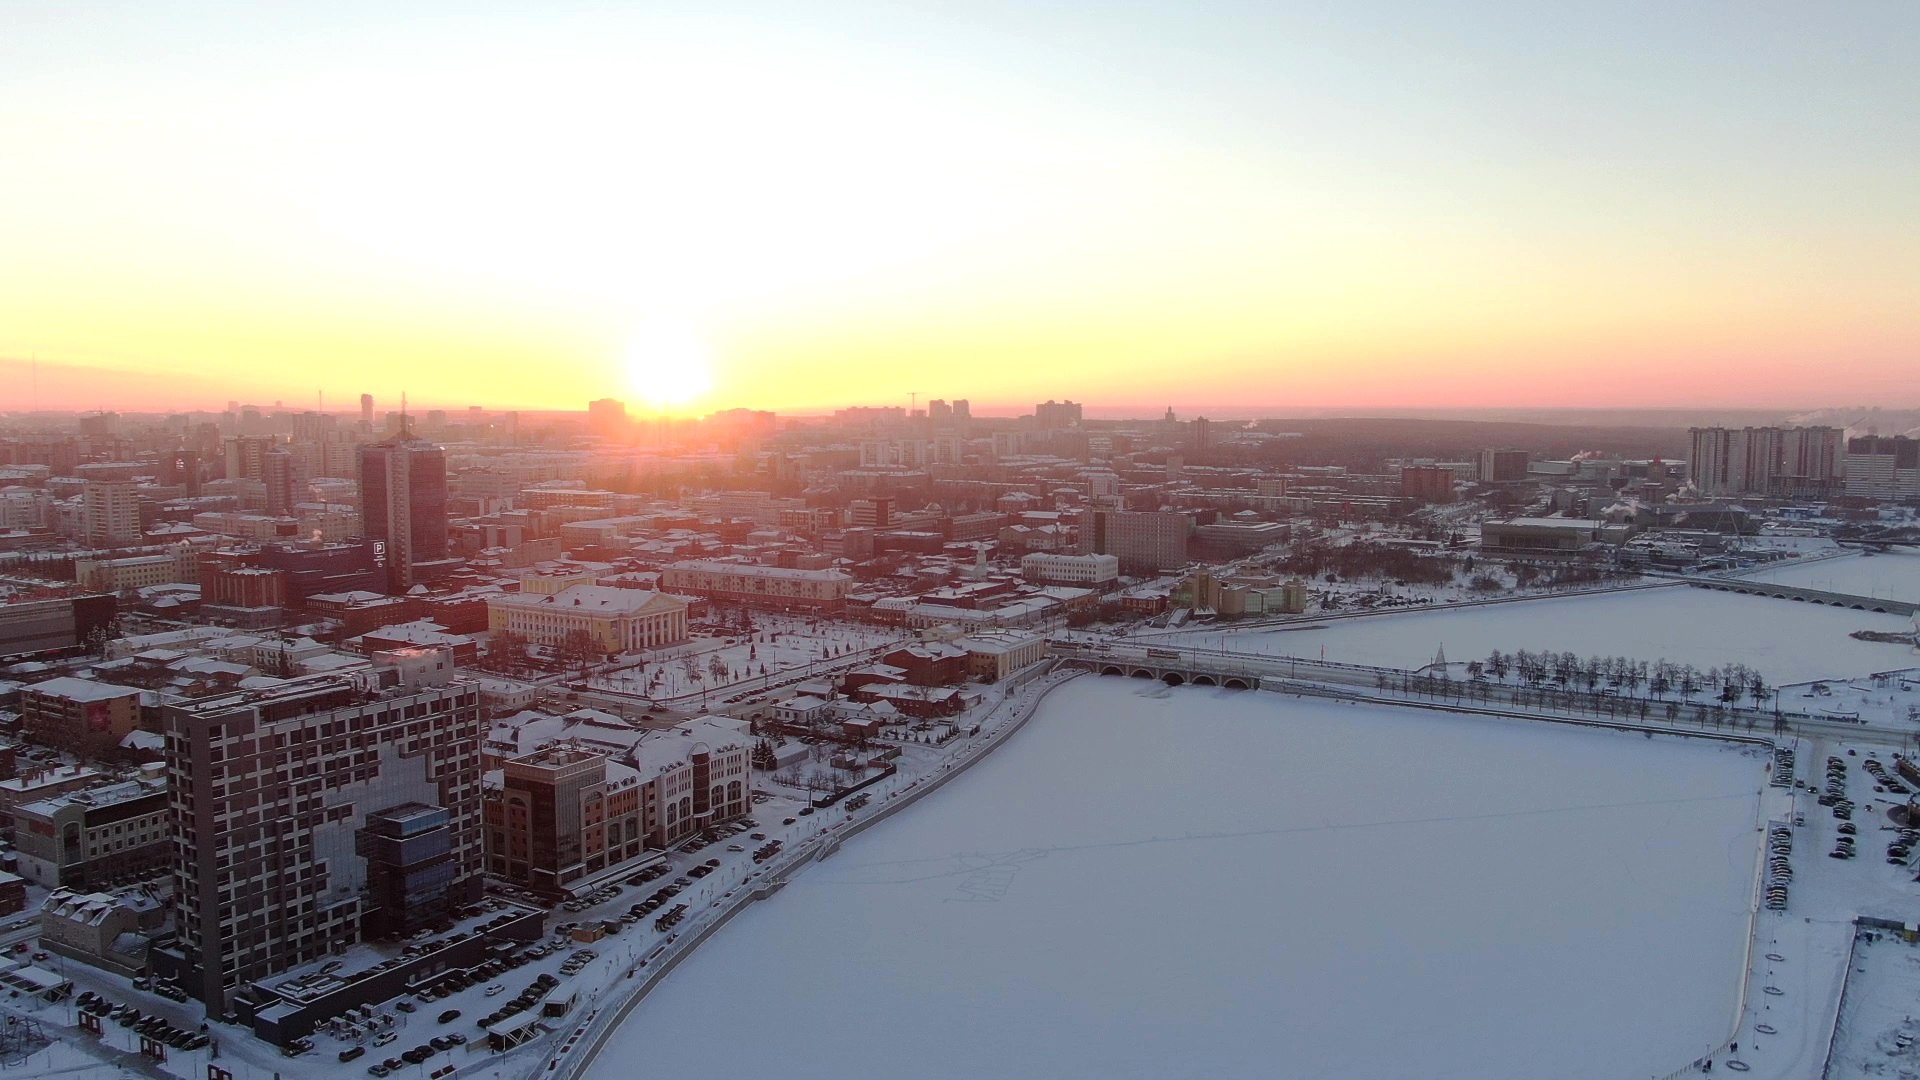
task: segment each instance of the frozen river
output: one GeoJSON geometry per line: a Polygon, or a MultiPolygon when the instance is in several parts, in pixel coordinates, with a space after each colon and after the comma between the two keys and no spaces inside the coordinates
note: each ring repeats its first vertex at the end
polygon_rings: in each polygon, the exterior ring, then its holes
{"type": "Polygon", "coordinates": [[[1451,662],[1486,658],[1491,651],[1546,650],[1690,663],[1703,670],[1736,661],[1758,670],[1774,685],[1817,679],[1850,677],[1920,665],[1910,646],[1859,641],[1848,636],[1855,630],[1906,631],[1912,625],[1905,617],[1677,586],[1451,609],[1438,608],[1326,622],[1315,627],[1284,631],[1192,632],[1163,639],[1173,643],[1316,658],[1348,663],[1414,668],[1430,662],[1442,646],[1451,662]]]}
{"type": "Polygon", "coordinates": [[[1224,691],[1085,677],[1054,693],[1028,728],[974,769],[746,911],[667,979],[624,1025],[589,1075],[595,1080],[678,1075],[901,1078],[1446,1077],[1607,1078],[1665,1074],[1725,1037],[1738,990],[1755,856],[1759,757],[1713,744],[1224,691]]]}

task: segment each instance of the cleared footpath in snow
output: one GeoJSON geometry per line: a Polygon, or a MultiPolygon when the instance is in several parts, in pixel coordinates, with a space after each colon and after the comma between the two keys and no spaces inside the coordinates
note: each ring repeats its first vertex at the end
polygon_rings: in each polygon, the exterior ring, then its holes
{"type": "Polygon", "coordinates": [[[1664,1075],[1726,1038],[1740,986],[1753,886],[1763,756],[1721,744],[1226,691],[1086,677],[1053,692],[1019,740],[742,913],[644,1000],[587,1074],[596,1080],[676,1074],[939,1077],[1620,1077],[1664,1075]]]}

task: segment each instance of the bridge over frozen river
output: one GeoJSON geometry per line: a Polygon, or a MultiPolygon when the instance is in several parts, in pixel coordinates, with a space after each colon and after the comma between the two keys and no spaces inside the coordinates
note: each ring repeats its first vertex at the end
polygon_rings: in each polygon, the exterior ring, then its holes
{"type": "Polygon", "coordinates": [[[1827,605],[1865,611],[1911,616],[1920,610],[1920,604],[1901,600],[1871,597],[1813,589],[1794,585],[1736,578],[1692,578],[1686,583],[1696,588],[1761,596],[1827,605]]]}

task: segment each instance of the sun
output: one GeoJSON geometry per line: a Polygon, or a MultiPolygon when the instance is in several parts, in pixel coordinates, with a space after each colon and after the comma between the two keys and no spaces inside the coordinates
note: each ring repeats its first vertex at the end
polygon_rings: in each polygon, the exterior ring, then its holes
{"type": "Polygon", "coordinates": [[[712,388],[712,367],[710,350],[692,326],[660,321],[649,321],[638,328],[630,338],[626,355],[627,378],[632,391],[642,400],[663,411],[681,408],[709,393],[712,388]]]}

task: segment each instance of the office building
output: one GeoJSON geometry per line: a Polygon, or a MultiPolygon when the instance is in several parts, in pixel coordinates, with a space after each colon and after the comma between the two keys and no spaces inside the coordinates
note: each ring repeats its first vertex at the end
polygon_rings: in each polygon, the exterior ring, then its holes
{"type": "Polygon", "coordinates": [[[118,603],[112,594],[0,604],[0,657],[61,651],[87,644],[99,635],[112,633],[118,603]]]}
{"type": "Polygon", "coordinates": [[[791,569],[753,564],[739,564],[697,560],[670,564],[662,569],[661,589],[670,592],[703,597],[716,601],[782,609],[835,610],[843,608],[854,579],[844,571],[791,569]]]}
{"type": "Polygon", "coordinates": [[[665,731],[651,733],[636,743],[629,757],[640,778],[642,827],[650,846],[665,849],[712,825],[746,816],[751,809],[749,768],[752,740],[749,721],[720,716],[706,716],[684,721],[665,731]]]}
{"type": "Polygon", "coordinates": [[[13,808],[16,850],[20,875],[43,888],[98,888],[133,878],[170,863],[173,846],[168,816],[169,797],[162,779],[125,781],[24,803],[13,808]]]}
{"type": "Polygon", "coordinates": [[[162,485],[182,488],[188,497],[198,496],[201,491],[200,460],[198,452],[188,449],[177,449],[163,454],[158,479],[162,485]]]}
{"type": "Polygon", "coordinates": [[[162,718],[175,844],[174,878],[178,939],[152,952],[155,973],[176,980],[217,1016],[234,1007],[234,995],[254,981],[340,951],[372,931],[417,925],[479,898],[483,868],[479,750],[485,727],[477,684],[449,680],[451,663],[297,678],[277,686],[167,705],[162,718]],[[430,831],[433,837],[413,850],[404,841],[430,831]],[[444,821],[420,808],[444,810],[444,821]]]}
{"type": "Polygon", "coordinates": [[[373,429],[375,400],[372,394],[360,394],[360,412],[359,427],[362,433],[371,433],[373,429]]]}
{"type": "Polygon", "coordinates": [[[453,888],[473,877],[473,867],[462,867],[455,846],[456,834],[451,813],[446,807],[412,802],[367,813],[364,826],[355,834],[355,854],[365,860],[366,900],[361,935],[372,938],[404,937],[449,919],[454,906],[468,897],[453,888]]]}
{"type": "Polygon", "coordinates": [[[1527,451],[1516,449],[1491,448],[1482,451],[1479,455],[1477,477],[1481,483],[1500,484],[1523,481],[1528,478],[1529,455],[1527,451]]]}
{"type": "Polygon", "coordinates": [[[1120,572],[1120,560],[1112,554],[1072,555],[1068,554],[1032,553],[1021,558],[1021,573],[1027,582],[1043,585],[1061,585],[1091,588],[1104,591],[1117,583],[1120,572]]]}
{"type": "Polygon", "coordinates": [[[558,743],[503,763],[498,782],[484,793],[488,867],[491,875],[549,894],[559,894],[583,878],[639,858],[648,851],[643,821],[641,777],[635,768],[577,744],[558,743]]]}
{"type": "Polygon", "coordinates": [[[398,437],[358,448],[361,503],[361,530],[364,538],[374,542],[376,562],[386,571],[389,592],[404,592],[414,584],[416,565],[445,559],[448,553],[447,476],[444,450],[432,444],[409,436],[404,420],[398,437]]]}

